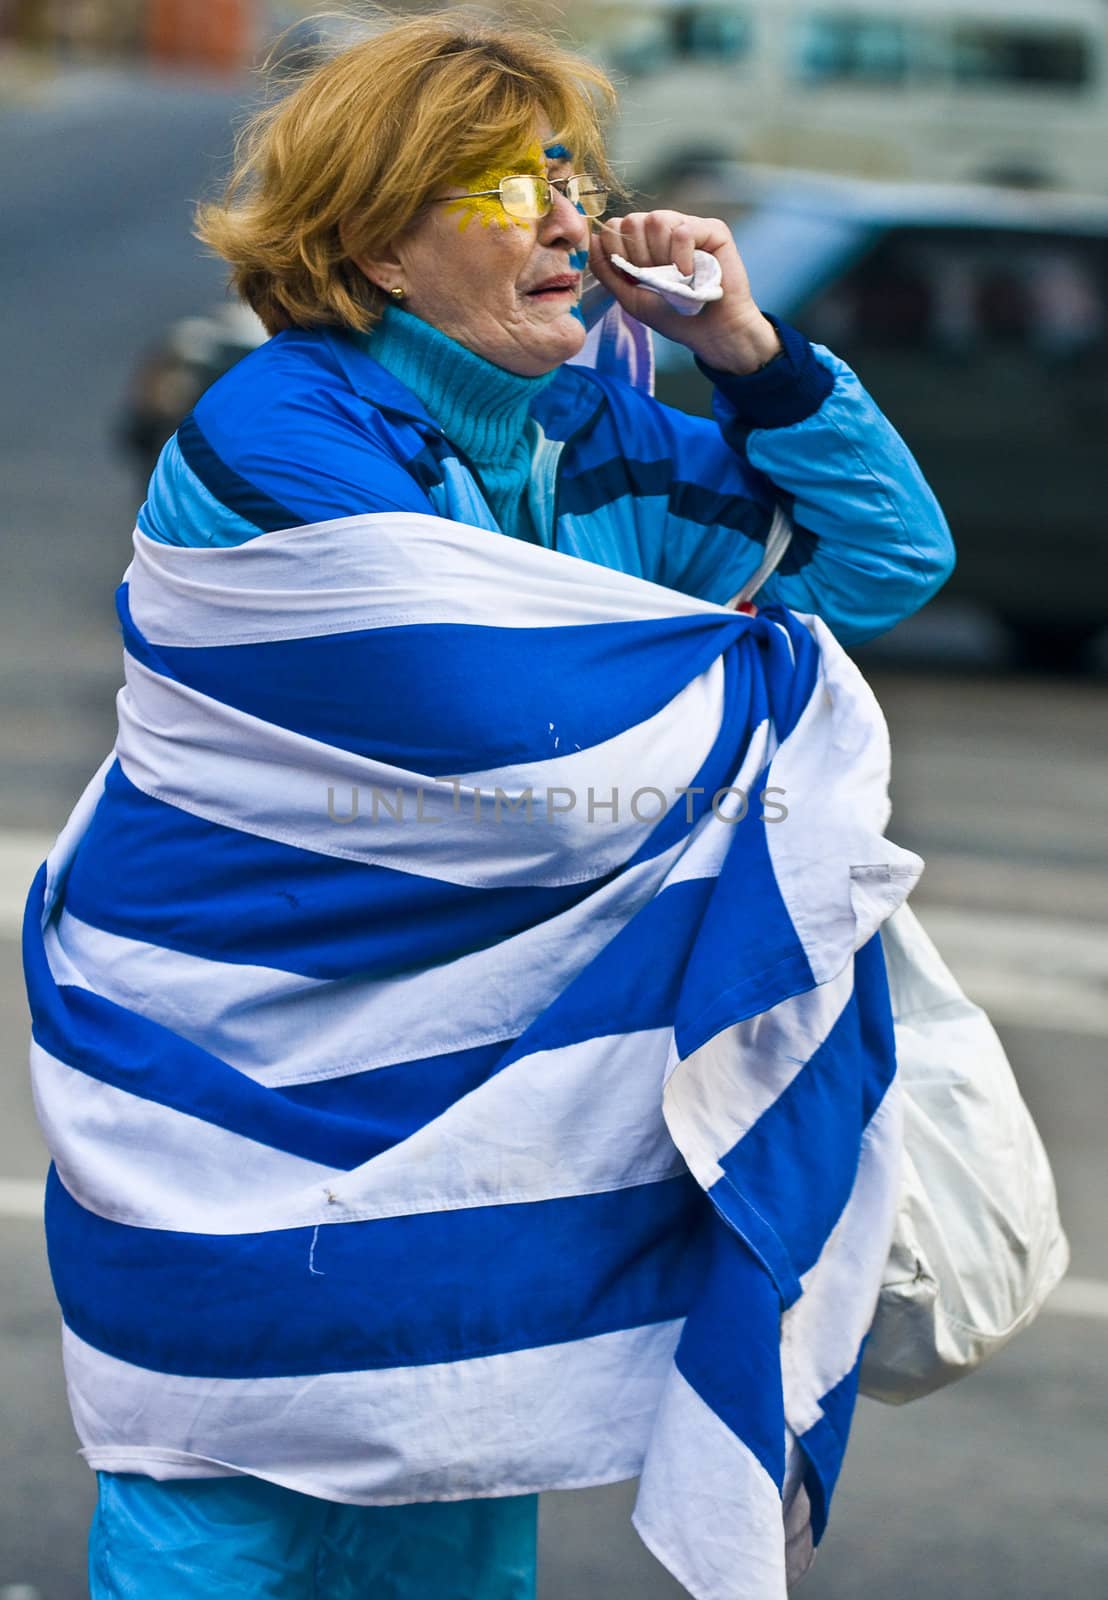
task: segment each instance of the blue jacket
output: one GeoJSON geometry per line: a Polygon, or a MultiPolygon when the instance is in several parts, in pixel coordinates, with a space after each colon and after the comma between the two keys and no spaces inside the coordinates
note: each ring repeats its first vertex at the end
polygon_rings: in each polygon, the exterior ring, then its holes
{"type": "MultiPolygon", "coordinates": [[[[763,371],[741,377],[706,371],[715,384],[715,422],[676,411],[629,385],[585,368],[563,367],[531,410],[540,430],[530,491],[532,518],[545,544],[718,603],[726,601],[759,566],[776,499],[789,511],[795,530],[791,546],[758,598],[821,615],[844,644],[870,639],[916,610],[941,587],[955,564],[950,530],[911,453],[848,366],[775,318],[786,353],[763,371]]],[[[282,332],[241,361],[205,394],[161,455],[138,524],[153,538],[180,544],[238,544],[264,532],[366,513],[403,511],[439,515],[498,530],[477,478],[415,396],[353,340],[337,329],[282,332]]]]}

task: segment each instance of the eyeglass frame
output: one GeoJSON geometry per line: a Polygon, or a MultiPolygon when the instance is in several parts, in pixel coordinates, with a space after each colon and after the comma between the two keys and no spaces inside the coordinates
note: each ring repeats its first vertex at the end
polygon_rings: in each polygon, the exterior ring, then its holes
{"type": "MultiPolygon", "coordinates": [[[[508,216],[516,216],[516,220],[541,220],[553,211],[553,202],[551,198],[546,210],[535,217],[520,217],[508,210],[503,198],[502,189],[504,184],[520,178],[537,183],[544,183],[549,191],[559,187],[588,180],[595,185],[598,181],[592,174],[577,174],[555,179],[545,178],[533,173],[507,174],[493,190],[470,192],[462,195],[441,197],[431,200],[429,204],[448,204],[471,198],[497,197],[508,216]]],[[[611,191],[601,186],[585,192],[591,194],[604,194],[605,204],[594,214],[581,208],[582,214],[591,219],[600,217],[606,209],[611,191]]],[[[580,199],[573,200],[563,187],[563,197],[576,206],[580,206],[580,199]]]]}

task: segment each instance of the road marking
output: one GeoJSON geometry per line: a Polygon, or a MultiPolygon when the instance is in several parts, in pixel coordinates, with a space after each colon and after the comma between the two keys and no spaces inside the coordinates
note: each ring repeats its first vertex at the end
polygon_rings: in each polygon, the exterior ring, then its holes
{"type": "Polygon", "coordinates": [[[29,1180],[11,1179],[0,1179],[0,1217],[42,1221],[43,1215],[45,1178],[29,1180]]]}
{"type": "Polygon", "coordinates": [[[1061,1315],[1108,1320],[1108,1282],[1094,1279],[1066,1276],[1058,1285],[1044,1304],[1043,1311],[1061,1315]]]}
{"type": "Polygon", "coordinates": [[[962,987],[1000,1025],[1032,1026],[1108,1038],[1108,927],[1058,918],[1005,914],[923,903],[918,906],[919,918],[962,987]]]}
{"type": "Polygon", "coordinates": [[[31,882],[53,843],[55,835],[28,831],[7,830],[0,833],[0,936],[17,936],[20,930],[24,905],[31,882]]]}
{"type": "MultiPolygon", "coordinates": [[[[1108,1038],[1108,928],[1102,923],[970,909],[922,900],[915,909],[959,983],[998,1025],[1032,1026],[1108,1038]]],[[[0,936],[18,936],[28,887],[53,842],[53,834],[11,830],[0,832],[0,936]]]]}

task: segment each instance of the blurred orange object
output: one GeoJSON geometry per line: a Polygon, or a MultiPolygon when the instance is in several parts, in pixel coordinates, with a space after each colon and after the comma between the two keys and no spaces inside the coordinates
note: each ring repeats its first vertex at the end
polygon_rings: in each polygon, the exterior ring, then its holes
{"type": "Polygon", "coordinates": [[[201,65],[225,72],[239,71],[250,60],[254,39],[254,0],[151,0],[148,14],[147,37],[149,53],[152,59],[172,64],[201,65]]]}

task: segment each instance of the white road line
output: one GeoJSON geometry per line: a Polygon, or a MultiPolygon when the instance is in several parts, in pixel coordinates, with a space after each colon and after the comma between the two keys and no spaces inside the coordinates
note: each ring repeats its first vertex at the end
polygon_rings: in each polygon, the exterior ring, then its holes
{"type": "Polygon", "coordinates": [[[1108,926],[1047,917],[1003,914],[921,903],[917,914],[960,984],[998,1025],[1024,1025],[1108,1037],[1108,926]]]}
{"type": "MultiPolygon", "coordinates": [[[[1108,1038],[1108,924],[967,908],[923,901],[915,909],[957,979],[998,1025],[1033,1026],[1108,1038]]],[[[54,836],[34,831],[0,831],[0,937],[17,937],[28,887],[52,844],[54,836]]]]}
{"type": "Polygon", "coordinates": [[[20,930],[24,905],[31,882],[54,841],[54,835],[28,831],[7,830],[0,833],[0,936],[17,936],[20,930]]]}
{"type": "Polygon", "coordinates": [[[1058,1285],[1044,1305],[1044,1311],[1060,1315],[1108,1320],[1108,1282],[1094,1279],[1067,1276],[1058,1285]]]}
{"type": "Polygon", "coordinates": [[[44,1179],[23,1180],[17,1179],[0,1179],[0,1216],[5,1218],[43,1221],[44,1179]]]}

